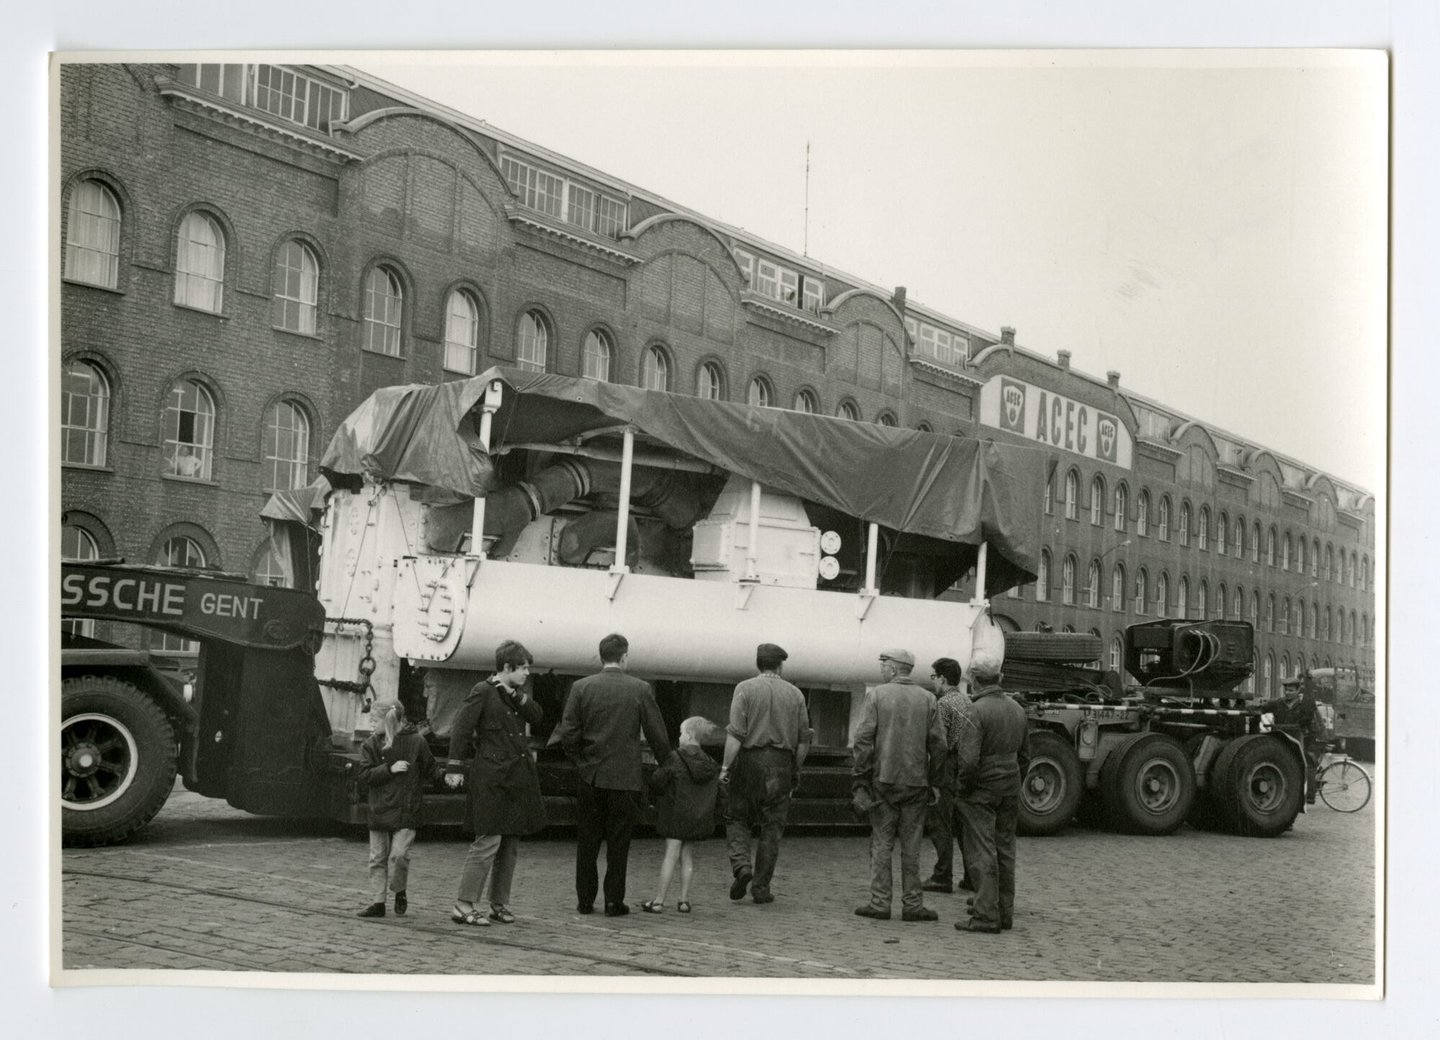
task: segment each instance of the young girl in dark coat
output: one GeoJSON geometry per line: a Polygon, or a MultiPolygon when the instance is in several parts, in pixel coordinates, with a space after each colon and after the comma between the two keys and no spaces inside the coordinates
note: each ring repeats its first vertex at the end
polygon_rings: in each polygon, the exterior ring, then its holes
{"type": "Polygon", "coordinates": [[[679,745],[651,777],[650,786],[656,796],[657,832],[666,839],[666,848],[660,871],[656,897],[639,904],[648,913],[663,913],[664,901],[678,861],[681,869],[679,898],[675,908],[682,913],[692,912],[688,897],[694,870],[692,849],[695,842],[712,836],[715,829],[715,812],[719,783],[719,765],[701,748],[701,742],[719,728],[702,716],[687,718],[680,727],[679,745]]]}
{"type": "Polygon", "coordinates": [[[394,894],[394,912],[403,916],[407,910],[407,887],[410,852],[420,819],[424,782],[443,771],[414,725],[406,722],[403,707],[395,700],[376,701],[370,713],[375,732],[361,746],[360,784],[367,792],[369,839],[369,871],[371,903],[356,915],[363,918],[385,917],[387,885],[394,894]]]}

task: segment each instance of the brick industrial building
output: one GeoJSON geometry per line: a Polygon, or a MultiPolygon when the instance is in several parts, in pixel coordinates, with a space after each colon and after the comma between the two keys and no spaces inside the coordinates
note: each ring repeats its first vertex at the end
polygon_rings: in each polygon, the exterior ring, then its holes
{"type": "Polygon", "coordinates": [[[67,64],[60,75],[62,553],[205,566],[280,581],[258,514],[269,491],[308,483],[333,427],[377,386],[463,377],[498,363],[976,437],[1022,442],[1050,457],[1051,486],[1034,492],[1046,518],[1040,580],[995,601],[1006,624],[1097,632],[1118,667],[1118,633],[1141,616],[1245,617],[1258,629],[1257,688],[1266,693],[1297,666],[1352,665],[1373,676],[1375,504],[1369,492],[1122,388],[1118,372],[1101,381],[1071,368],[1069,351],[1045,358],[1016,344],[1013,329],[988,332],[749,234],[350,68],[259,65],[67,64]]]}

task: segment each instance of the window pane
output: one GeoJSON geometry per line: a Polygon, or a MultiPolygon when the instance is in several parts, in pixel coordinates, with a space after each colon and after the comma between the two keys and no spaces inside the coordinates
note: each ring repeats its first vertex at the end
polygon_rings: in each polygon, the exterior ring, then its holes
{"type": "Polygon", "coordinates": [[[62,463],[102,466],[107,462],[109,388],[103,376],[92,364],[76,360],[66,367],[62,377],[61,428],[61,443],[62,463]]]}
{"type": "Polygon", "coordinates": [[[164,455],[164,472],[169,475],[204,480],[210,480],[215,408],[208,392],[194,381],[185,381],[174,386],[168,399],[164,418],[165,438],[163,445],[164,455]]]}
{"type": "Polygon", "coordinates": [[[812,393],[807,390],[802,390],[797,395],[795,401],[795,411],[811,414],[818,413],[818,405],[812,393]]]}
{"type": "Polygon", "coordinates": [[[661,348],[652,346],[646,350],[642,365],[642,388],[649,390],[667,391],[669,387],[669,364],[668,357],[661,348]]]}
{"type": "Polygon", "coordinates": [[[189,213],[182,223],[177,244],[175,303],[181,305],[219,313],[222,308],[225,253],[224,241],[218,225],[209,217],[201,213],[189,213]]]}
{"type": "Polygon", "coordinates": [[[273,323],[279,328],[310,335],[315,335],[318,292],[318,264],[309,249],[300,242],[290,241],[283,245],[277,254],[273,277],[274,287],[273,323]]]}
{"type": "Polygon", "coordinates": [[[291,402],[279,402],[270,409],[265,434],[266,491],[298,489],[308,484],[308,448],[309,426],[304,413],[291,402]]]}
{"type": "Polygon", "coordinates": [[[752,406],[759,407],[771,407],[773,396],[769,385],[764,379],[757,377],[750,382],[747,392],[747,403],[752,406]]]}
{"type": "Polygon", "coordinates": [[[588,230],[594,226],[595,212],[595,197],[594,193],[578,185],[573,184],[569,185],[569,204],[567,219],[570,223],[588,230]]]}
{"type": "Polygon", "coordinates": [[[519,339],[517,355],[517,365],[522,369],[533,371],[545,371],[548,357],[548,331],[542,318],[536,312],[527,312],[521,319],[519,330],[519,339]]]}
{"type": "Polygon", "coordinates": [[[399,283],[395,276],[383,267],[375,267],[367,277],[365,307],[365,347],[370,350],[394,356],[400,356],[400,338],[403,298],[399,283]]]}
{"type": "Polygon", "coordinates": [[[457,291],[451,293],[447,302],[444,367],[448,370],[470,374],[475,372],[478,348],[479,309],[473,298],[467,292],[457,291]]]}
{"type": "Polygon", "coordinates": [[[120,225],[120,212],[118,203],[109,189],[94,181],[82,181],[73,190],[70,203],[65,260],[65,277],[110,288],[117,287],[120,225]]]}
{"type": "Polygon", "coordinates": [[[596,233],[610,237],[615,237],[625,229],[627,208],[624,202],[619,201],[600,196],[598,200],[598,209],[595,228],[596,233]]]}
{"type": "Polygon", "coordinates": [[[722,380],[722,375],[717,365],[707,362],[701,367],[697,388],[699,396],[704,399],[717,400],[721,399],[723,393],[722,380]]]}
{"type": "Polygon", "coordinates": [[[613,352],[607,337],[598,330],[592,330],[586,337],[583,354],[584,377],[607,383],[610,379],[613,352]]]}
{"type": "MultiPolygon", "coordinates": [[[[161,548],[154,562],[163,566],[199,568],[206,566],[204,552],[198,544],[188,537],[179,536],[169,539],[161,548]]],[[[152,649],[169,652],[198,653],[199,642],[155,630],[151,630],[149,644],[152,649]]]]}

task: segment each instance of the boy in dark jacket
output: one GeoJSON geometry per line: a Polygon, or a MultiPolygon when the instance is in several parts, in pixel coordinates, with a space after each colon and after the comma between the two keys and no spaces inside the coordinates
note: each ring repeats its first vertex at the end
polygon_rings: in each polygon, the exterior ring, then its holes
{"type": "Polygon", "coordinates": [[[424,782],[444,771],[413,724],[407,723],[399,701],[388,700],[375,703],[370,712],[376,731],[361,746],[360,784],[367,792],[369,839],[369,874],[372,902],[356,916],[375,919],[386,916],[385,894],[387,886],[394,892],[394,911],[399,916],[407,912],[407,886],[410,852],[420,819],[424,782]]]}
{"type": "Polygon", "coordinates": [[[647,913],[661,913],[677,861],[681,867],[681,884],[676,909],[683,914],[692,912],[688,896],[694,870],[692,851],[694,842],[713,836],[715,828],[715,811],[719,785],[719,766],[701,746],[702,741],[719,736],[719,727],[699,715],[685,720],[680,727],[679,745],[652,775],[649,786],[656,795],[656,832],[667,840],[660,872],[656,897],[639,905],[647,913]]]}

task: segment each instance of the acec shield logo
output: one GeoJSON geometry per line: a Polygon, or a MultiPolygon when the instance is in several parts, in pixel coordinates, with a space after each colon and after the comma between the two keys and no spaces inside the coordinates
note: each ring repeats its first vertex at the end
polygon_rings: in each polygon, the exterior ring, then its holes
{"type": "Polygon", "coordinates": [[[1106,416],[1101,418],[1098,424],[1098,449],[1100,458],[1111,462],[1115,461],[1118,430],[1116,419],[1106,416]]]}
{"type": "Polygon", "coordinates": [[[1000,424],[1003,429],[1023,432],[1025,415],[1025,388],[1021,385],[1004,379],[1001,391],[1001,409],[1000,424]]]}

